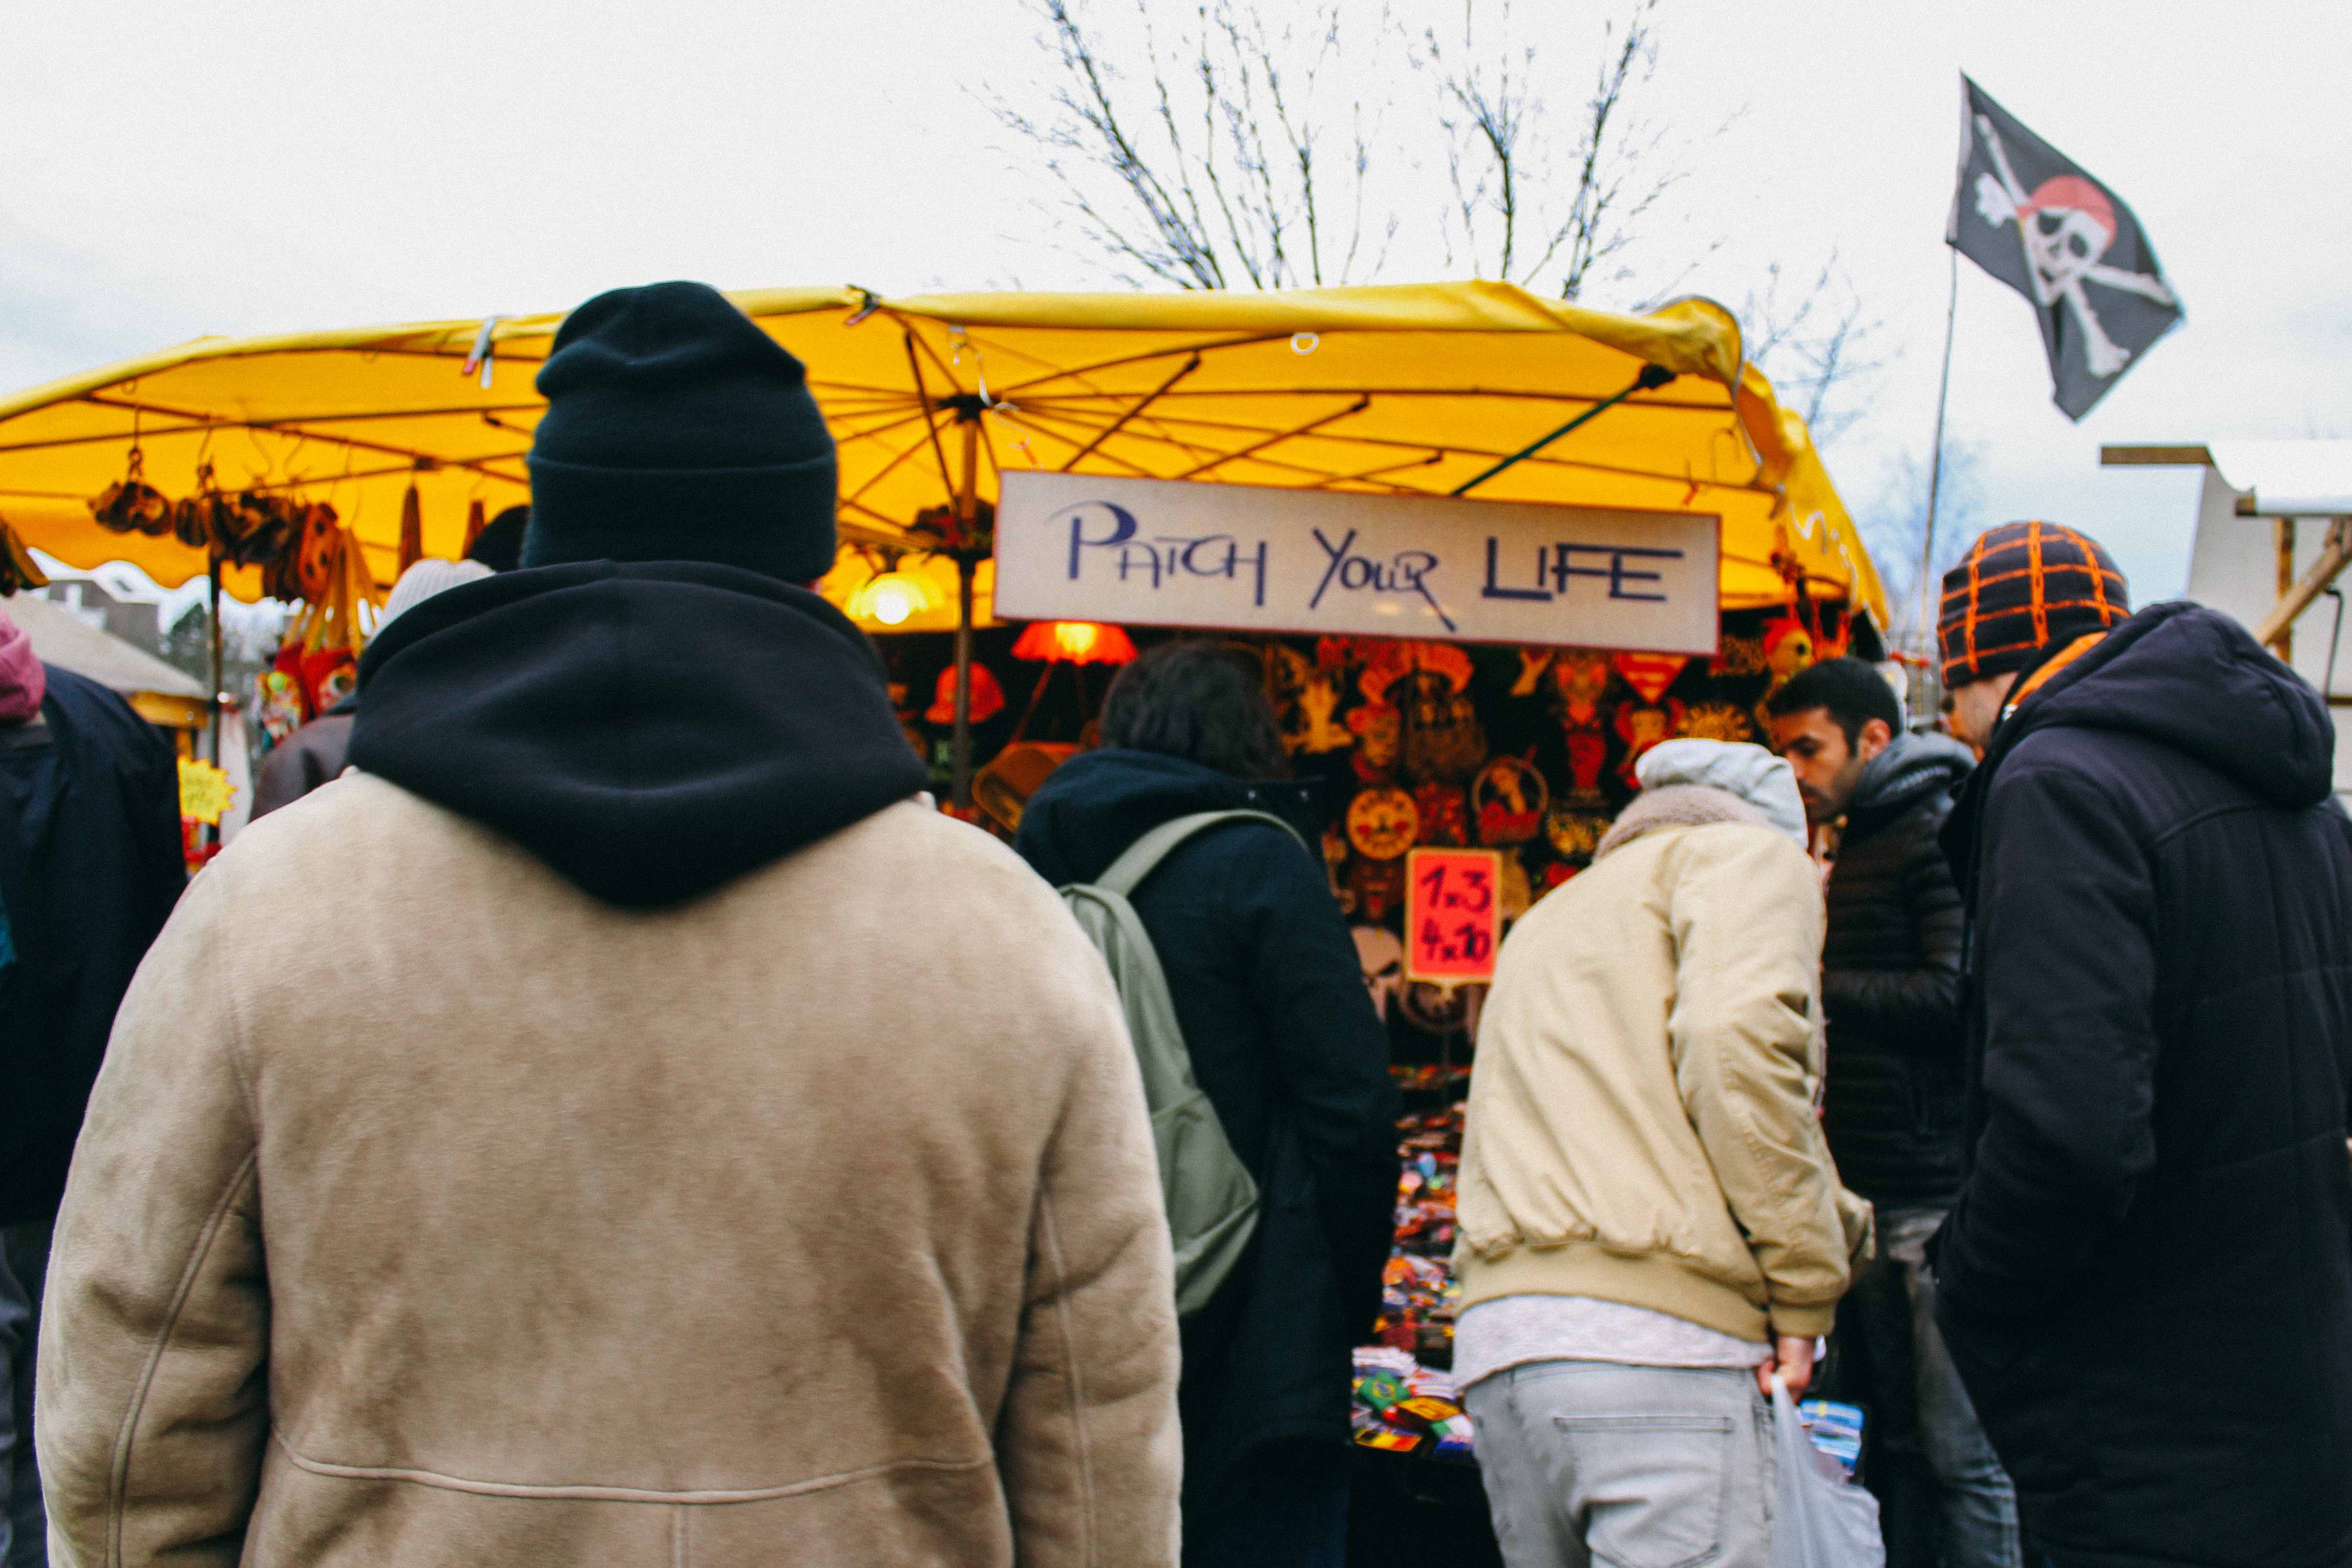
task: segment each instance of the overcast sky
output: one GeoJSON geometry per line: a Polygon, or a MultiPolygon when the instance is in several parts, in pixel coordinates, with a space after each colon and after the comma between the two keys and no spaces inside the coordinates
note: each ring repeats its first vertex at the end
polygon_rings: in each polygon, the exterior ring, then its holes
{"type": "MultiPolygon", "coordinates": [[[[994,286],[1104,287],[1106,268],[1052,239],[1039,174],[987,114],[990,95],[1032,103],[1051,63],[1020,0],[723,4],[132,5],[0,0],[0,387],[13,388],[191,337],[559,309],[613,285],[688,276],[729,287],[850,281],[888,292],[994,286]]],[[[1740,3],[1664,0],[1658,71],[1643,108],[1681,147],[1689,174],[1659,213],[1633,278],[1591,291],[1589,304],[1634,306],[1712,239],[1725,240],[1684,283],[1738,308],[1770,261],[1804,272],[1835,253],[1881,330],[1872,351],[1893,361],[1866,391],[1866,416],[1828,450],[1832,477],[1864,520],[1900,502],[1890,476],[1928,449],[1948,279],[1941,231],[1952,192],[1960,69],[2135,206],[2188,314],[2080,426],[2055,411],[2029,307],[1963,261],[1948,436],[1979,450],[1978,524],[2037,514],[2084,526],[2115,548],[2143,602],[2184,584],[2195,476],[2097,468],[2100,443],[2352,434],[2352,207],[2343,196],[2352,121],[2334,109],[2352,50],[2352,7],[2311,4],[1740,3]]],[[[1441,170],[1401,131],[1391,132],[1404,231],[1384,282],[1436,275],[1441,170]]],[[[1556,70],[1543,79],[1566,109],[1585,84],[1594,25],[1622,5],[1521,3],[1518,25],[1556,70]]],[[[1459,5],[1392,0],[1403,25],[1451,23],[1459,5]]],[[[1360,96],[1401,90],[1368,70],[1360,96]]]]}

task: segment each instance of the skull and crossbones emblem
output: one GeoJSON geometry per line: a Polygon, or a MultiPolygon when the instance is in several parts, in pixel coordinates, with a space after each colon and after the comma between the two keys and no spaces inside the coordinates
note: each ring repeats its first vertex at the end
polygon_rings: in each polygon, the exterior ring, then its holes
{"type": "Polygon", "coordinates": [[[2118,223],[2112,201],[2095,183],[2073,174],[2050,178],[2028,194],[2015,174],[2000,139],[1987,117],[1979,114],[1973,121],[1997,174],[1979,175],[1976,188],[1977,211],[1989,226],[2015,222],[2038,301],[2046,307],[2063,300],[2083,333],[2086,366],[2093,375],[2106,379],[2121,373],[2131,353],[2115,342],[2103,327],[2085,293],[2086,281],[2132,292],[2168,306],[2178,305],[2176,295],[2159,278],[2107,265],[2103,259],[2117,237],[2118,223]]]}

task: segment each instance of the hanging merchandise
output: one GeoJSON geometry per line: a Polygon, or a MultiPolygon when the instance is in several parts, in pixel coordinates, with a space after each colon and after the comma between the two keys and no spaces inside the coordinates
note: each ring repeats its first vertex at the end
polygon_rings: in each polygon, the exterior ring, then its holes
{"type": "Polygon", "coordinates": [[[110,484],[88,503],[91,515],[102,527],[118,533],[136,532],[158,538],[173,532],[173,506],[157,489],[143,482],[143,454],[135,440],[127,456],[125,479],[110,484]]]}
{"type": "Polygon", "coordinates": [[[1816,635],[1792,616],[1768,626],[1761,640],[1762,661],[1770,677],[1767,689],[1754,707],[1754,717],[1759,729],[1769,731],[1769,701],[1784,686],[1816,662],[1816,635]]]}
{"type": "Polygon", "coordinates": [[[1366,702],[1376,704],[1391,704],[1390,687],[1412,670],[1413,661],[1410,644],[1382,639],[1359,637],[1345,639],[1355,662],[1361,666],[1357,686],[1366,702]]]}
{"type": "Polygon", "coordinates": [[[1503,921],[1507,923],[1517,921],[1532,906],[1535,896],[1525,865],[1517,855],[1505,855],[1501,860],[1498,895],[1503,921]]]}
{"type": "Polygon", "coordinates": [[[1350,857],[1350,847],[1343,823],[1332,822],[1325,827],[1320,841],[1322,857],[1326,866],[1328,881],[1335,897],[1340,900],[1343,910],[1350,908],[1351,895],[1344,888],[1344,873],[1350,857]]]}
{"type": "Polygon", "coordinates": [[[0,596],[8,596],[25,589],[47,586],[49,580],[31,557],[28,550],[14,528],[0,521],[0,596]]]}
{"type": "Polygon", "coordinates": [[[1687,657],[1644,652],[1621,652],[1612,661],[1614,669],[1645,701],[1655,703],[1691,661],[1687,657]]]}
{"type": "Polygon", "coordinates": [[[1383,701],[1373,700],[1349,710],[1345,724],[1357,740],[1352,761],[1355,775],[1365,784],[1385,783],[1392,777],[1402,752],[1403,719],[1400,710],[1383,701]]]}
{"type": "Polygon", "coordinates": [[[1555,805],[1546,819],[1546,837],[1552,847],[1562,858],[1582,862],[1589,861],[1610,826],[1610,818],[1598,813],[1580,810],[1567,805],[1555,805]]]}
{"type": "Polygon", "coordinates": [[[1487,742],[1467,688],[1470,673],[1466,658],[1462,658],[1460,672],[1446,668],[1418,668],[1395,685],[1393,697],[1402,716],[1402,761],[1405,776],[1413,783],[1458,783],[1469,778],[1486,759],[1487,742]]]}
{"type": "Polygon", "coordinates": [[[1490,846],[1520,845],[1538,836],[1549,798],[1549,787],[1531,759],[1506,755],[1495,758],[1479,773],[1471,788],[1471,806],[1476,817],[1478,842],[1490,846]]]}
{"type": "Polygon", "coordinates": [[[1286,730],[1296,703],[1313,670],[1307,653],[1285,642],[1270,641],[1255,649],[1238,649],[1255,658],[1263,663],[1264,690],[1268,702],[1286,730]]]}
{"type": "Polygon", "coordinates": [[[1400,938],[1380,926],[1360,924],[1351,928],[1364,980],[1377,1013],[1384,1024],[1388,1021],[1402,981],[1404,952],[1400,938]]]}
{"type": "MultiPolygon", "coordinates": [[[[378,607],[374,584],[363,563],[362,549],[348,532],[333,526],[331,508],[305,508],[306,525],[298,568],[304,576],[306,607],[273,661],[272,672],[286,677],[299,691],[306,721],[336,705],[356,687],[357,659],[367,637],[360,620],[360,605],[378,607]],[[315,540],[308,526],[321,515],[327,520],[315,540]]],[[[262,680],[265,709],[273,696],[268,674],[262,680]]]]}
{"type": "Polygon", "coordinates": [[[1465,792],[1460,786],[1433,782],[1416,786],[1412,795],[1421,826],[1415,842],[1422,846],[1459,847],[1469,844],[1469,822],[1465,792]]]}
{"type": "Polygon", "coordinates": [[[1642,787],[1634,768],[1646,751],[1679,733],[1686,710],[1679,700],[1667,699],[1664,702],[1638,700],[1626,701],[1616,710],[1613,727],[1625,747],[1617,769],[1618,776],[1629,790],[1637,791],[1642,787]]]}
{"type": "Polygon", "coordinates": [[[423,558],[421,498],[415,482],[413,479],[403,500],[397,559],[399,574],[403,574],[423,558]]]}
{"type": "Polygon", "coordinates": [[[1387,920],[1391,910],[1400,906],[1404,889],[1405,865],[1401,851],[1397,858],[1379,859],[1360,857],[1350,863],[1348,874],[1348,889],[1352,897],[1353,911],[1360,920],[1376,924],[1387,920]]]}
{"type": "Polygon", "coordinates": [[[1338,680],[1328,673],[1318,672],[1307,675],[1290,709],[1284,716],[1284,744],[1293,754],[1321,755],[1348,749],[1355,744],[1356,735],[1344,724],[1334,721],[1340,702],[1338,680]]]}
{"type": "MultiPolygon", "coordinates": [[[[970,721],[975,725],[987,722],[1005,709],[1005,698],[1000,681],[987,667],[975,663],[971,668],[970,721]]],[[[955,717],[955,671],[951,666],[942,670],[935,685],[935,700],[923,716],[934,725],[953,724],[955,717]]]]}
{"type": "Polygon", "coordinates": [[[1727,631],[1719,640],[1718,653],[1710,665],[1710,674],[1718,679],[1734,679],[1759,676],[1766,671],[1761,636],[1736,636],[1727,631]]]}
{"type": "Polygon", "coordinates": [[[1756,731],[1748,715],[1736,704],[1720,700],[1709,700],[1694,704],[1689,707],[1676,732],[1679,736],[1730,742],[1748,742],[1756,739],[1756,731]]]}
{"type": "Polygon", "coordinates": [[[1600,785],[1611,750],[1607,723],[1601,702],[1612,677],[1607,655],[1591,650],[1564,649],[1549,665],[1555,714],[1561,731],[1565,750],[1566,795],[1579,802],[1595,804],[1602,800],[1600,785]]]}
{"type": "Polygon", "coordinates": [[[1360,791],[1349,803],[1346,819],[1349,841],[1358,853],[1371,861],[1391,861],[1402,858],[1417,840],[1420,831],[1420,816],[1412,795],[1395,786],[1376,786],[1360,791]]]}
{"type": "MultiPolygon", "coordinates": [[[[308,717],[299,682],[299,648],[290,668],[275,663],[257,677],[257,720],[268,746],[276,746],[301,726],[308,717]]],[[[288,651],[280,649],[279,658],[284,659],[288,651]]]]}
{"type": "Polygon", "coordinates": [[[1406,983],[1400,994],[1404,1016],[1427,1034],[1445,1036],[1461,1030],[1468,1019],[1473,987],[1416,981],[1406,983]]]}

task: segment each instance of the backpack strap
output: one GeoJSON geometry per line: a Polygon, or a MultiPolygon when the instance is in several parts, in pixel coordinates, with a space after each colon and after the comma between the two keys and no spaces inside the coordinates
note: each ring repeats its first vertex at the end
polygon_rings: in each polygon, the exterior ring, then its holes
{"type": "Polygon", "coordinates": [[[1251,820],[1276,826],[1305,848],[1305,841],[1289,823],[1267,812],[1246,809],[1231,809],[1192,814],[1171,820],[1143,835],[1091,884],[1095,887],[1128,899],[1170,853],[1205,829],[1231,822],[1251,820]]]}

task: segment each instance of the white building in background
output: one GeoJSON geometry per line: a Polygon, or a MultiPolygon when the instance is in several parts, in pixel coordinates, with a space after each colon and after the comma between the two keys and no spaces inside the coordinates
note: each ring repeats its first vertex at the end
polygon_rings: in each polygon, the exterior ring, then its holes
{"type": "Polygon", "coordinates": [[[2282,632],[2273,647],[2328,701],[2336,730],[2335,787],[2339,797],[2352,795],[2352,645],[2345,596],[2352,592],[2352,574],[2343,571],[2352,553],[2352,440],[2214,441],[2201,446],[2109,446],[2101,449],[2104,466],[2190,466],[2202,469],[2187,596],[2240,619],[2256,636],[2282,601],[2320,578],[2320,590],[2282,632]]]}

